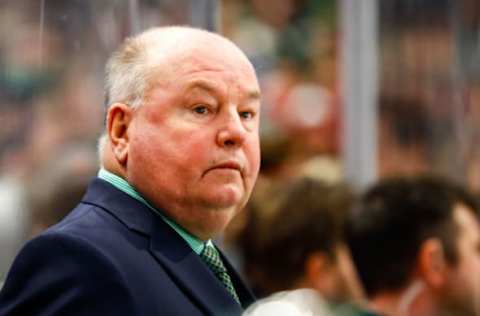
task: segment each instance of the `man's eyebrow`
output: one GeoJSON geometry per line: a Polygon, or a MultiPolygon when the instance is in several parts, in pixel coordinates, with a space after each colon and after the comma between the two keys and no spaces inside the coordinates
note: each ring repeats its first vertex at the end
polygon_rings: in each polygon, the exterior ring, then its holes
{"type": "Polygon", "coordinates": [[[261,99],[261,96],[260,91],[256,90],[252,91],[250,91],[248,95],[248,99],[252,100],[253,101],[257,101],[261,99]]]}

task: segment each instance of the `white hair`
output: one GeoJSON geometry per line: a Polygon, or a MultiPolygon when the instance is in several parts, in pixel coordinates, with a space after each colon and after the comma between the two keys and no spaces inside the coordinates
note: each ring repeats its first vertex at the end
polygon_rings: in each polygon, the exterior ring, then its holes
{"type": "Polygon", "coordinates": [[[107,143],[108,137],[107,133],[105,132],[101,134],[102,135],[98,138],[97,145],[97,150],[98,160],[101,168],[102,167],[103,169],[104,165],[103,163],[104,159],[104,151],[107,143]]]}

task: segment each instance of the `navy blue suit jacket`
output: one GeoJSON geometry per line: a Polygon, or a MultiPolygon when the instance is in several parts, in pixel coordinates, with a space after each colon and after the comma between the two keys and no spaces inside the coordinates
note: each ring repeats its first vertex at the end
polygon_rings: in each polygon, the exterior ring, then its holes
{"type": "MultiPolygon", "coordinates": [[[[127,316],[192,315],[240,315],[242,310],[202,260],[175,231],[143,204],[99,178],[92,181],[82,202],[61,222],[26,244],[15,260],[0,294],[0,316],[21,315],[103,315],[127,316]]],[[[255,299],[224,256],[223,258],[243,306],[248,305],[255,299]]]]}

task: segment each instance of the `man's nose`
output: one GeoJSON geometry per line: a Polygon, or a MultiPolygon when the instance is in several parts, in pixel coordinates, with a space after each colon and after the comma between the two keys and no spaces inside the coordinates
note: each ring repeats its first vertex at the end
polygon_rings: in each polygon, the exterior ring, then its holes
{"type": "Polygon", "coordinates": [[[247,131],[246,131],[244,126],[238,113],[234,115],[230,115],[226,118],[224,123],[218,132],[217,137],[217,142],[219,146],[224,147],[230,147],[234,148],[239,147],[244,143],[246,136],[247,131]]]}

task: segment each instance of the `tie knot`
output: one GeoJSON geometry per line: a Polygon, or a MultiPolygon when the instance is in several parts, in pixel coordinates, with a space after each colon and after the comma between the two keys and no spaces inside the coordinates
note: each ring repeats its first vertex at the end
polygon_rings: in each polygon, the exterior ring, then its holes
{"type": "Polygon", "coordinates": [[[225,273],[226,269],[222,261],[218,252],[214,247],[207,245],[206,244],[201,254],[202,258],[213,271],[216,274],[221,273],[225,273]]]}

